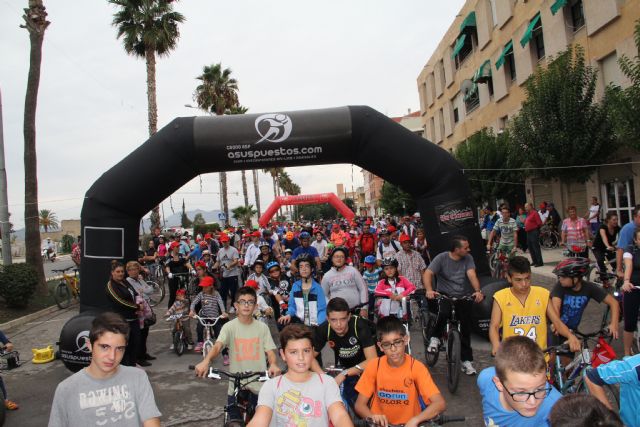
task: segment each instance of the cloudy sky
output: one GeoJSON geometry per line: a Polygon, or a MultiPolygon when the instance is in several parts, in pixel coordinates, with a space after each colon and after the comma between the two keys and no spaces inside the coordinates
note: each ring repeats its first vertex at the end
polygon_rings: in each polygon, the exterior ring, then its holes
{"type": "MultiPolygon", "coordinates": [[[[157,61],[157,80],[159,129],[176,117],[205,114],[184,106],[193,103],[192,95],[203,66],[221,62],[239,82],[239,100],[254,113],[366,104],[388,115],[397,116],[419,109],[416,77],[465,1],[461,0],[433,1],[328,0],[323,2],[244,0],[225,2],[210,0],[181,0],[175,8],[186,16],[176,51],[157,61]]],[[[44,0],[51,24],[45,34],[37,120],[38,169],[40,208],[52,209],[60,219],[79,218],[84,195],[94,180],[147,139],[146,71],[144,61],[127,55],[111,24],[114,7],[103,1],[44,0]]],[[[28,32],[20,28],[22,12],[28,0],[0,0],[0,77],[11,218],[17,229],[23,226],[24,177],[22,123],[29,58],[28,32]]],[[[286,169],[304,193],[335,191],[337,183],[344,183],[348,190],[363,184],[359,167],[337,165],[286,169]]],[[[178,210],[183,198],[188,209],[219,209],[218,174],[202,175],[202,194],[198,178],[187,184],[172,197],[173,207],[178,210]]],[[[240,172],[229,173],[230,208],[242,204],[240,172]]],[[[261,203],[264,209],[274,198],[270,178],[260,172],[261,203]]],[[[162,203],[167,217],[171,212],[168,199],[162,203]]],[[[146,183],[139,183],[142,192],[146,183]]]]}

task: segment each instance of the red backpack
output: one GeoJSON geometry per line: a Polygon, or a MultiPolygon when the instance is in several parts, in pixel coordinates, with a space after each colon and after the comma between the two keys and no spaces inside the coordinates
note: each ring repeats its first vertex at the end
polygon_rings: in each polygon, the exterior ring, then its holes
{"type": "Polygon", "coordinates": [[[360,241],[361,243],[361,248],[363,255],[372,254],[376,253],[375,252],[375,239],[373,235],[371,234],[363,234],[360,241]]]}

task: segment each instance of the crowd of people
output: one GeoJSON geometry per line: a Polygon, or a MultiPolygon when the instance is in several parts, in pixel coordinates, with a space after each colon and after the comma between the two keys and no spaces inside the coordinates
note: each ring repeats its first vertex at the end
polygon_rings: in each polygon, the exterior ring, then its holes
{"type": "MultiPolygon", "coordinates": [[[[90,425],[109,414],[86,411],[66,399],[72,391],[96,386],[89,382],[108,379],[110,383],[127,382],[134,403],[137,425],[159,425],[159,414],[145,376],[117,369],[117,365],[147,367],[154,358],[145,347],[151,320],[143,274],[159,265],[169,281],[168,314],[183,313],[187,338],[198,353],[202,349],[203,331],[199,325],[193,342],[189,316],[218,317],[215,346],[195,368],[196,376],[206,377],[211,363],[220,356],[231,372],[268,371],[270,381],[250,384],[250,398],[257,408],[250,427],[295,425],[301,409],[278,404],[285,394],[293,392],[314,407],[303,417],[309,426],[353,426],[350,412],[386,426],[388,422],[413,427],[445,411],[446,403],[426,365],[405,351],[411,336],[398,314],[406,311],[406,298],[420,289],[425,295],[414,309],[431,311],[437,316],[436,328],[426,351],[439,351],[451,303],[437,295],[473,298],[454,302],[460,322],[462,372],[477,376],[471,343],[472,305],[485,299],[466,236],[451,236],[449,250],[431,257],[419,216],[391,219],[360,218],[353,221],[317,221],[305,224],[277,223],[257,231],[232,228],[201,236],[178,235],[169,237],[156,230],[138,259],[123,265],[115,261],[105,290],[113,303],[112,313],[97,317],[90,336],[94,357],[90,367],[59,384],[49,425],[90,425]],[[321,353],[325,345],[331,348],[341,372],[334,377],[326,376],[321,353]],[[191,297],[176,276],[194,273],[199,290],[191,297]],[[283,375],[278,358],[287,366],[283,375]],[[70,419],[83,419],[82,424],[74,424],[70,419]],[[128,379],[113,379],[122,374],[128,379]]],[[[559,281],[551,291],[531,284],[531,268],[543,264],[533,245],[533,222],[542,224],[555,217],[552,206],[545,206],[545,218],[529,204],[516,213],[504,205],[498,218],[483,218],[489,247],[497,237],[504,251],[526,244],[532,259],[515,255],[510,258],[507,277],[510,286],[494,294],[489,333],[495,366],[483,369],[477,377],[485,425],[499,426],[640,425],[635,405],[640,397],[640,355],[608,363],[590,371],[586,381],[593,396],[579,395],[563,397],[547,380],[547,363],[543,349],[562,338],[567,340],[570,351],[580,351],[582,345],[574,333],[590,298],[609,306],[611,311],[610,334],[618,338],[619,302],[595,284],[583,280],[589,259],[578,256],[562,261],[554,269],[559,281]],[[612,411],[602,387],[616,382],[623,383],[619,416],[612,411]]],[[[570,207],[566,220],[557,222],[564,244],[583,244],[609,259],[621,258],[619,273],[624,275],[625,354],[632,349],[627,340],[637,324],[626,317],[639,314],[640,300],[634,293],[635,283],[640,284],[640,251],[640,206],[636,207],[631,228],[619,230],[615,216],[607,215],[602,224],[591,226],[570,207]]],[[[229,402],[235,399],[229,384],[229,402]]]]}

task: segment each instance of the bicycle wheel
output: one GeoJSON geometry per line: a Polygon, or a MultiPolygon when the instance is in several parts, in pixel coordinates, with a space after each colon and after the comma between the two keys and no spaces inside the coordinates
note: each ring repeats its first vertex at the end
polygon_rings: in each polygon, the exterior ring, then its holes
{"type": "Polygon", "coordinates": [[[148,295],[149,297],[149,306],[154,307],[160,303],[164,299],[165,295],[165,290],[164,286],[152,281],[147,281],[146,283],[153,288],[152,292],[148,295]]]}
{"type": "Polygon", "coordinates": [[[502,262],[498,261],[497,262],[496,264],[495,264],[492,276],[494,278],[501,278],[501,275],[503,275],[503,271],[502,262]]]}
{"type": "Polygon", "coordinates": [[[173,338],[174,350],[178,356],[180,356],[184,353],[185,347],[185,342],[182,336],[182,332],[177,331],[173,333],[173,338]]]}
{"type": "Polygon", "coordinates": [[[491,273],[491,277],[495,277],[494,275],[496,268],[497,259],[496,252],[492,252],[489,256],[488,260],[491,273]]]}
{"type": "Polygon", "coordinates": [[[447,382],[448,388],[451,393],[455,393],[458,386],[461,369],[461,340],[459,330],[453,329],[449,331],[447,339],[447,382]]]}
{"type": "Polygon", "coordinates": [[[424,347],[425,355],[425,362],[429,367],[433,367],[437,362],[439,355],[439,350],[434,352],[429,352],[428,349],[430,338],[434,335],[434,331],[437,318],[435,314],[431,313],[424,309],[421,315],[421,324],[424,347]]]}
{"type": "Polygon", "coordinates": [[[60,309],[64,309],[69,307],[71,300],[71,293],[66,283],[62,281],[58,285],[53,292],[53,296],[55,301],[57,305],[60,309]]]}

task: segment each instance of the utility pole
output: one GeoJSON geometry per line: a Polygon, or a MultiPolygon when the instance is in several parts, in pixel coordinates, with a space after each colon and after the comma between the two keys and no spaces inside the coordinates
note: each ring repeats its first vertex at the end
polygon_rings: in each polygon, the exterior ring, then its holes
{"type": "Polygon", "coordinates": [[[8,195],[4,148],[3,129],[2,98],[0,90],[0,230],[2,238],[2,253],[3,265],[6,266],[12,264],[11,249],[11,241],[9,217],[8,206],[8,195]]]}

